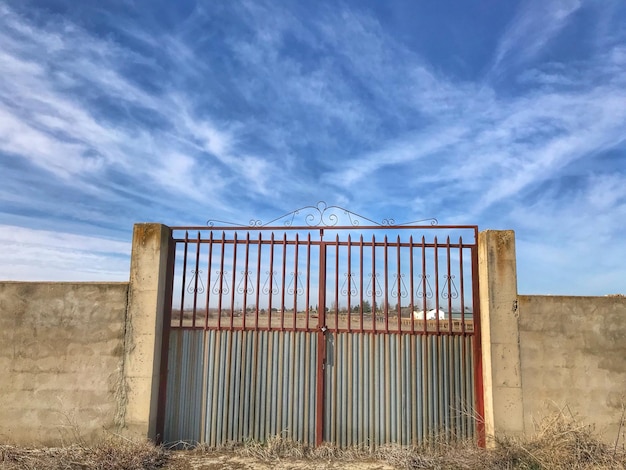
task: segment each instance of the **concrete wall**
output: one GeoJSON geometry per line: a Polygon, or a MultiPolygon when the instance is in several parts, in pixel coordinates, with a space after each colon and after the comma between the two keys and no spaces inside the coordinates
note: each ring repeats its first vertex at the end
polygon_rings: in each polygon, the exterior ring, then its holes
{"type": "Polygon", "coordinates": [[[517,295],[515,240],[514,231],[486,231],[479,234],[479,262],[482,350],[485,403],[485,425],[487,438],[497,435],[533,434],[536,423],[565,407],[587,424],[593,424],[607,443],[615,443],[622,414],[622,406],[626,406],[626,297],[574,297],[517,295]]]}
{"type": "Polygon", "coordinates": [[[524,433],[522,399],[523,391],[519,364],[520,356],[517,306],[517,285],[514,231],[484,231],[479,234],[479,247],[478,251],[481,322],[482,361],[484,392],[484,411],[485,431],[487,440],[498,433],[519,434],[524,433]]]}
{"type": "Polygon", "coordinates": [[[159,414],[159,409],[164,407],[164,378],[167,374],[167,354],[168,350],[167,335],[168,329],[163,330],[163,325],[169,324],[171,301],[171,291],[168,295],[167,283],[171,283],[173,268],[168,271],[169,256],[172,256],[171,229],[161,224],[148,223],[134,225],[131,259],[128,313],[128,326],[126,334],[126,343],[124,375],[125,379],[126,407],[124,430],[129,436],[157,440],[162,436],[163,423],[156,420],[163,417],[163,413],[159,414]]]}
{"type": "Polygon", "coordinates": [[[76,442],[77,432],[87,441],[101,435],[103,429],[118,430],[123,422],[124,405],[122,395],[125,320],[126,316],[128,283],[0,282],[0,400],[0,441],[6,443],[58,445],[62,442],[76,442]]]}
{"type": "MultiPolygon", "coordinates": [[[[163,375],[167,370],[167,331],[169,298],[166,287],[172,280],[167,268],[172,252],[171,229],[159,224],[136,224],[134,231],[129,283],[54,283],[0,282],[0,442],[56,445],[63,441],[75,442],[79,434],[88,441],[98,438],[103,429],[119,431],[131,436],[158,439],[162,429],[163,375]]],[[[487,435],[532,433],[534,421],[564,405],[604,432],[607,442],[614,441],[626,396],[626,298],[521,296],[517,294],[515,239],[513,231],[486,231],[479,234],[479,265],[485,424],[487,435]]]]}
{"type": "Polygon", "coordinates": [[[534,421],[566,406],[586,422],[595,425],[607,442],[612,443],[616,440],[623,407],[626,403],[626,297],[590,297],[528,296],[518,297],[521,364],[521,380],[523,388],[524,427],[527,432],[533,432],[534,421]]]}
{"type": "Polygon", "coordinates": [[[167,268],[172,246],[170,229],[163,224],[135,224],[134,229],[129,283],[0,282],[0,401],[0,442],[55,445],[63,441],[75,442],[79,436],[88,442],[101,436],[102,430],[114,430],[132,437],[158,439],[164,423],[159,423],[159,406],[164,406],[160,385],[162,374],[166,373],[167,333],[162,327],[169,322],[167,305],[171,304],[166,287],[171,278],[167,268]]]}

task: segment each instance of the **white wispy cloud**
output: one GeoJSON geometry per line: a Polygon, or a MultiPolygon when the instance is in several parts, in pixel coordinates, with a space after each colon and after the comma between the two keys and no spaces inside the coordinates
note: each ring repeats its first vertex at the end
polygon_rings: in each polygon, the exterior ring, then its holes
{"type": "Polygon", "coordinates": [[[0,225],[0,243],[3,247],[3,262],[0,266],[0,279],[21,280],[78,280],[87,278],[93,280],[123,280],[128,279],[130,243],[98,237],[91,237],[56,231],[33,229],[16,226],[0,225]],[[60,279],[59,273],[64,273],[60,279]]]}
{"type": "MultiPolygon", "coordinates": [[[[197,3],[182,18],[164,23],[155,11],[126,4],[132,16],[98,15],[98,32],[77,13],[48,15],[48,10],[0,4],[0,167],[6,176],[0,191],[0,222],[14,226],[21,211],[25,228],[36,226],[33,217],[60,223],[97,240],[100,225],[118,233],[140,219],[196,224],[212,217],[235,221],[278,214],[323,199],[375,218],[380,213],[409,221],[432,215],[445,221],[478,222],[489,225],[512,223],[530,202],[539,219],[549,221],[551,210],[563,220],[577,213],[574,209],[557,211],[565,195],[549,190],[574,181],[581,217],[600,212],[621,214],[623,165],[614,164],[615,180],[599,167],[598,159],[610,151],[623,152],[626,118],[626,37],[614,16],[622,10],[617,0],[545,2],[523,1],[476,69],[488,71],[483,77],[463,78],[432,57],[437,54],[389,29],[388,24],[357,3],[333,5],[279,4],[261,1],[230,2],[221,6],[197,3]],[[567,50],[566,39],[574,27],[585,33],[584,47],[570,49],[572,58],[550,54],[555,44],[567,50]]],[[[107,255],[84,240],[74,240],[76,252],[67,244],[46,249],[34,242],[39,234],[23,232],[29,250],[9,241],[24,260],[12,258],[18,267],[47,256],[65,270],[83,253],[105,272],[118,272],[120,251],[113,252],[110,268],[105,267],[107,255]]],[[[547,252],[549,245],[538,240],[542,227],[522,224],[522,245],[534,254],[547,252]]],[[[607,241],[620,239],[613,227],[603,235],[607,241]]],[[[581,225],[574,219],[571,230],[581,225]]]]}
{"type": "MultiPolygon", "coordinates": [[[[81,184],[81,177],[101,174],[108,169],[119,168],[139,179],[147,177],[166,191],[153,191],[154,196],[174,191],[203,203],[214,198],[222,177],[231,178],[238,174],[253,192],[267,193],[267,187],[259,183],[258,172],[249,170],[263,166],[253,155],[240,156],[233,143],[236,139],[232,131],[220,129],[208,119],[194,112],[187,99],[171,88],[157,94],[149,94],[121,73],[120,64],[143,62],[150,66],[149,61],[111,41],[94,38],[78,27],[64,20],[51,19],[38,29],[25,18],[4,6],[0,18],[5,27],[0,34],[1,55],[4,77],[0,90],[0,150],[19,158],[24,158],[72,184],[81,184]],[[148,112],[163,122],[163,128],[151,130],[132,119],[135,112],[148,112]],[[93,101],[101,98],[115,103],[122,118],[106,115],[93,101]],[[200,170],[201,162],[216,158],[222,165],[211,169],[209,179],[200,170]],[[191,150],[194,154],[180,157],[191,150]]],[[[174,49],[180,52],[182,44],[174,49]]]]}
{"type": "Polygon", "coordinates": [[[492,70],[497,70],[503,61],[508,60],[516,64],[524,62],[536,56],[568,23],[572,15],[580,9],[584,3],[580,0],[526,0],[521,5],[517,14],[507,28],[501,38],[496,51],[492,70]]]}

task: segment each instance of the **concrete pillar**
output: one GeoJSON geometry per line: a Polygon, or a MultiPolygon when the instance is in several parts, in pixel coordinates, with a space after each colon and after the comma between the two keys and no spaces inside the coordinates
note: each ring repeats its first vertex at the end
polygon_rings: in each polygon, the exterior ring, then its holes
{"type": "Polygon", "coordinates": [[[162,360],[166,361],[166,355],[162,356],[164,324],[169,318],[169,308],[168,283],[171,279],[168,275],[168,258],[171,247],[171,228],[154,222],[134,225],[130,273],[129,296],[126,328],[124,372],[126,392],[125,433],[131,436],[154,439],[158,439],[157,413],[158,415],[160,381],[162,360]]]}
{"type": "Polygon", "coordinates": [[[493,436],[522,434],[524,429],[517,301],[517,289],[515,243],[514,232],[488,230],[479,233],[479,269],[482,351],[484,390],[485,428],[488,445],[493,442],[493,436]]]}

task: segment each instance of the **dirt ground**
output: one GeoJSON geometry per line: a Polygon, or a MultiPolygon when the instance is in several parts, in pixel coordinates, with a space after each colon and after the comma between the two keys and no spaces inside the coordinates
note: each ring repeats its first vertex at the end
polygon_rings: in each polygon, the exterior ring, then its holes
{"type": "Polygon", "coordinates": [[[316,460],[278,459],[268,461],[260,458],[240,456],[230,452],[218,452],[202,455],[196,455],[192,452],[178,451],[172,454],[170,461],[164,468],[171,470],[191,469],[196,470],[216,470],[220,469],[233,470],[249,470],[256,469],[265,470],[320,469],[383,470],[392,470],[395,468],[381,462],[363,460],[359,461],[316,460]]]}

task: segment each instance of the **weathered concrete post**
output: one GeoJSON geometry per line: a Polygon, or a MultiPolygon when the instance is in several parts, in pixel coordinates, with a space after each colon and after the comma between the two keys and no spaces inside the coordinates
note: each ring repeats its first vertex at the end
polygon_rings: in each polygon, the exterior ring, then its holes
{"type": "Polygon", "coordinates": [[[515,243],[514,231],[502,231],[486,230],[479,234],[479,268],[482,350],[482,357],[484,388],[485,428],[488,445],[493,443],[493,435],[513,435],[523,433],[524,429],[518,316],[517,307],[517,289],[515,243]]]}
{"type": "Polygon", "coordinates": [[[131,259],[128,309],[126,326],[124,375],[126,390],[125,432],[131,436],[156,439],[158,434],[157,423],[162,356],[163,326],[167,320],[168,260],[171,244],[171,229],[165,225],[153,223],[143,223],[134,225],[131,259]]]}

